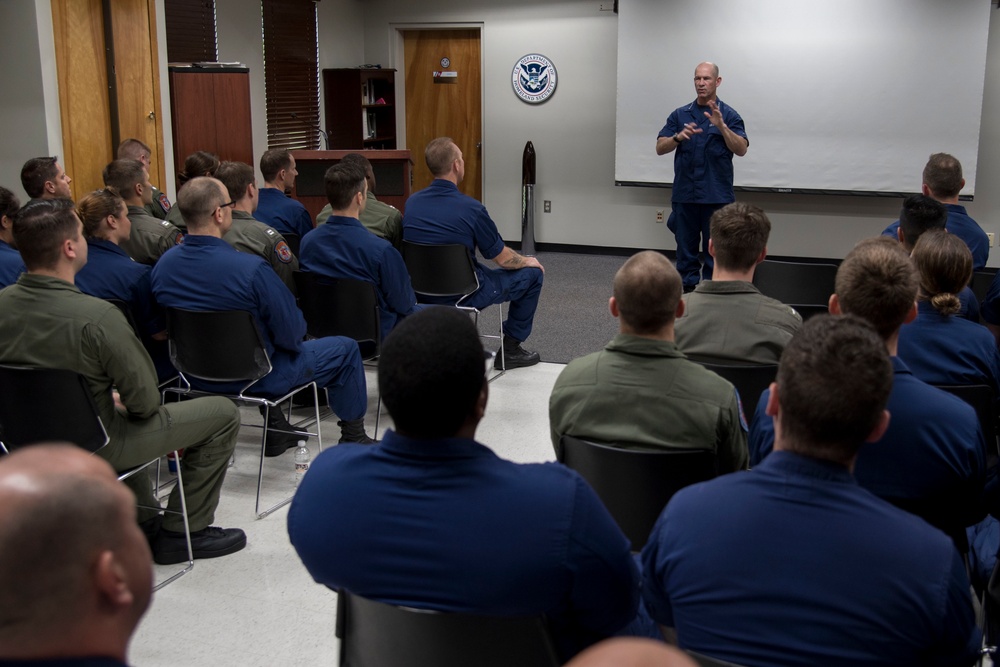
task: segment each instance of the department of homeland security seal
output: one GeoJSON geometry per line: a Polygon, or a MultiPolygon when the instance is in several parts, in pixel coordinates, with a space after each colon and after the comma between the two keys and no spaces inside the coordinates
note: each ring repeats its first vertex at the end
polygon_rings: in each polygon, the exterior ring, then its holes
{"type": "Polygon", "coordinates": [[[554,93],[557,82],[557,74],[556,69],[550,60],[541,54],[529,54],[519,59],[512,70],[512,84],[515,94],[526,103],[535,104],[544,102],[554,93]]]}

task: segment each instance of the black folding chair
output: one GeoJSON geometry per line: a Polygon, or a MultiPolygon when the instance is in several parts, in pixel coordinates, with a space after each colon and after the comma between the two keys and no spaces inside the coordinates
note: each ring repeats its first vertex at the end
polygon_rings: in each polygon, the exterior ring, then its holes
{"type": "MultiPolygon", "coordinates": [[[[314,338],[333,336],[344,336],[356,340],[363,361],[373,361],[380,355],[381,343],[381,320],[375,286],[365,281],[327,277],[317,273],[298,271],[293,274],[299,294],[299,304],[307,324],[307,334],[314,338]]],[[[379,391],[375,428],[375,438],[377,441],[381,407],[381,399],[379,391]]]]}
{"type": "MultiPolygon", "coordinates": [[[[0,444],[0,448],[5,453],[24,447],[46,442],[69,442],[95,454],[109,442],[109,437],[98,413],[96,404],[86,379],[80,374],[69,370],[6,365],[0,365],[0,444]]],[[[179,570],[155,586],[157,590],[182,576],[193,568],[194,562],[182,472],[178,469],[177,482],[188,552],[188,559],[179,570]]],[[[118,480],[123,481],[159,462],[159,457],[125,471],[118,471],[118,480]]],[[[155,511],[174,512],[157,506],[148,508],[155,511]]]]}
{"type": "Polygon", "coordinates": [[[688,355],[689,359],[709,370],[714,372],[734,385],[738,392],[745,411],[752,414],[764,390],[775,380],[778,364],[754,365],[748,364],[742,365],[710,358],[688,355]]]}
{"type": "Polygon", "coordinates": [[[592,487],[631,543],[632,551],[640,551],[647,541],[653,526],[669,500],[677,491],[692,484],[714,478],[717,474],[716,456],[713,451],[686,449],[625,449],[619,446],[591,442],[564,434],[561,438],[561,462],[581,475],[592,487]]]}
{"type": "Polygon", "coordinates": [[[177,308],[167,308],[167,325],[171,361],[180,374],[180,387],[166,387],[162,392],[184,395],[223,395],[238,403],[265,406],[255,506],[256,518],[262,518],[291,501],[291,495],[262,512],[260,506],[264,459],[270,410],[275,409],[298,393],[312,389],[316,433],[308,432],[303,435],[317,437],[320,452],[323,448],[320,420],[317,385],[313,381],[293,388],[283,396],[273,399],[248,394],[257,382],[271,372],[272,367],[262,338],[252,314],[247,311],[196,311],[177,308]],[[189,377],[206,382],[237,383],[244,385],[238,392],[232,393],[192,389],[189,377]]]}
{"type": "Polygon", "coordinates": [[[838,268],[836,264],[791,262],[766,260],[756,267],[753,283],[763,294],[787,304],[816,305],[827,305],[830,297],[834,292],[835,279],[838,268]]]}
{"type": "Polygon", "coordinates": [[[293,255],[297,256],[298,258],[301,239],[299,235],[294,233],[288,232],[290,233],[282,233],[282,236],[288,245],[293,255]]]}
{"type": "Polygon", "coordinates": [[[341,639],[339,663],[341,667],[469,667],[554,667],[559,664],[544,618],[540,615],[527,617],[497,617],[458,613],[449,613],[391,605],[371,600],[342,590],[338,592],[337,637],[341,639]]]}
{"type": "MultiPolygon", "coordinates": [[[[480,309],[462,305],[462,301],[479,289],[479,283],[472,257],[468,249],[463,244],[419,244],[403,240],[402,245],[402,255],[408,271],[414,291],[419,301],[427,303],[426,297],[443,298],[451,299],[448,305],[472,313],[477,326],[480,309]]],[[[499,340],[499,358],[503,361],[503,304],[497,304],[499,319],[499,335],[480,334],[483,338],[499,340]]],[[[491,382],[505,373],[504,368],[489,378],[491,382]]]]}

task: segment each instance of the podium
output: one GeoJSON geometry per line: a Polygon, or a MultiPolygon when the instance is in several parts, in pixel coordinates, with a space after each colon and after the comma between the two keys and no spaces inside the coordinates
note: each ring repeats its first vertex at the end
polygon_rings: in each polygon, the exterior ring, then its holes
{"type": "Polygon", "coordinates": [[[325,191],[324,175],[328,168],[339,162],[341,158],[350,153],[358,153],[365,156],[371,162],[376,181],[376,197],[382,202],[393,205],[402,212],[412,187],[412,163],[410,150],[297,150],[291,152],[295,160],[298,173],[292,195],[306,207],[314,220],[321,210],[328,202],[325,191]]]}

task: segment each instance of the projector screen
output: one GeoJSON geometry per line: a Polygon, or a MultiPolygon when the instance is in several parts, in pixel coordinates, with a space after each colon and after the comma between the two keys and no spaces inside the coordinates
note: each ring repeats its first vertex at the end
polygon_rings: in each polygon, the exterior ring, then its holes
{"type": "Polygon", "coordinates": [[[751,0],[619,0],[615,180],[618,185],[663,186],[673,182],[673,154],[655,155],[656,137],[672,110],[695,100],[693,76],[697,63],[707,60],[718,64],[722,81],[716,94],[743,117],[750,144],[747,156],[734,158],[736,189],[794,192],[897,194],[919,192],[921,171],[931,153],[948,152],[962,161],[966,182],[963,197],[974,195],[991,0],[751,0]]]}

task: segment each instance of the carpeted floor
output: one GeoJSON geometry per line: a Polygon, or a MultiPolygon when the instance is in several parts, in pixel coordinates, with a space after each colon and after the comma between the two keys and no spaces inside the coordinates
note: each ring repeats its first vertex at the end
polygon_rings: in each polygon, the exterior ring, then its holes
{"type": "MultiPolygon", "coordinates": [[[[554,252],[540,252],[536,255],[545,268],[544,284],[534,322],[533,331],[524,347],[538,351],[544,362],[566,363],[575,358],[601,349],[617,332],[619,326],[608,310],[608,300],[611,294],[613,276],[625,261],[626,257],[554,252]]],[[[480,329],[485,333],[494,333],[497,327],[494,307],[489,307],[480,318],[480,329]]]]}

